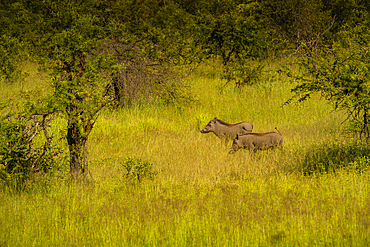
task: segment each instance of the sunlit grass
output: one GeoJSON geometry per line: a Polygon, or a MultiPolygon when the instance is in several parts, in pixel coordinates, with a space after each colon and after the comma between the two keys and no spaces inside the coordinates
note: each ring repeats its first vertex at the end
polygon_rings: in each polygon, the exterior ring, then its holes
{"type": "Polygon", "coordinates": [[[54,188],[48,193],[32,193],[21,195],[7,196],[1,205],[2,221],[2,239],[4,244],[21,246],[34,244],[39,245],[75,246],[86,245],[178,245],[182,246],[193,245],[259,245],[268,246],[272,244],[308,246],[326,244],[362,245],[368,243],[369,206],[365,199],[369,192],[369,177],[343,173],[335,176],[327,175],[308,178],[290,175],[258,176],[247,176],[242,179],[216,180],[207,183],[164,180],[153,182],[137,187],[126,187],[121,183],[113,183],[87,186],[64,184],[54,188]]]}
{"type": "MultiPolygon", "coordinates": [[[[302,172],[303,167],[323,163],[330,159],[336,162],[347,159],[346,164],[360,160],[361,156],[369,153],[365,149],[358,147],[355,141],[345,134],[346,127],[343,114],[334,111],[327,102],[315,97],[299,105],[282,105],[290,96],[291,83],[288,79],[272,70],[265,74],[260,83],[240,90],[219,79],[216,72],[210,66],[202,68],[187,81],[196,100],[192,104],[174,106],[161,104],[143,105],[113,111],[105,110],[100,114],[89,140],[89,166],[95,182],[85,183],[74,183],[60,176],[40,178],[24,192],[14,193],[6,187],[2,187],[0,205],[0,245],[9,246],[272,246],[315,246],[319,245],[364,246],[369,245],[370,229],[370,173],[366,170],[355,170],[345,167],[332,172],[313,173],[309,176],[302,172]],[[200,134],[200,130],[214,116],[231,123],[244,121],[253,123],[255,132],[274,131],[276,126],[284,137],[284,148],[258,152],[254,155],[242,150],[232,155],[228,154],[229,145],[224,147],[214,134],[200,134]],[[156,178],[133,185],[125,182],[123,163],[126,156],[149,161],[159,173],[156,178]],[[346,157],[333,157],[336,153],[346,157]]],[[[50,126],[56,134],[59,128],[65,128],[65,123],[59,119],[50,126]]],[[[8,90],[19,91],[18,86],[0,85],[8,90]]],[[[29,80],[22,87],[32,87],[33,82],[29,80]]],[[[9,97],[10,93],[2,94],[3,98],[9,97]]]]}

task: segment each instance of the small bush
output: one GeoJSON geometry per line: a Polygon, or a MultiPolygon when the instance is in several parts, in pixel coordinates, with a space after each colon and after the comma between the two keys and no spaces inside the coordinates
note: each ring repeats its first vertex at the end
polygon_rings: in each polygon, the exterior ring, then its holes
{"type": "Polygon", "coordinates": [[[133,183],[137,182],[141,182],[142,180],[146,178],[152,180],[153,180],[158,173],[159,172],[153,171],[153,166],[155,166],[147,161],[144,161],[140,159],[129,157],[127,157],[123,162],[122,166],[126,169],[126,174],[124,175],[124,179],[128,181],[133,183]]]}

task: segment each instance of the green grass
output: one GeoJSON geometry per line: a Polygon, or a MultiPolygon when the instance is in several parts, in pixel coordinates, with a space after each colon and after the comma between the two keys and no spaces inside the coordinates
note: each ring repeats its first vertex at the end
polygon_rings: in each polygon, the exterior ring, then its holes
{"type": "MultiPolygon", "coordinates": [[[[113,111],[102,112],[90,137],[89,148],[90,169],[96,183],[73,183],[63,176],[68,171],[68,167],[56,175],[43,177],[32,182],[27,191],[16,193],[5,187],[1,187],[0,202],[0,246],[368,246],[370,241],[370,174],[367,170],[369,150],[347,134],[343,114],[334,111],[327,102],[315,97],[299,105],[281,106],[291,96],[290,89],[294,84],[281,75],[274,72],[272,63],[270,70],[264,74],[259,84],[239,90],[217,78],[220,72],[209,66],[201,67],[187,82],[196,101],[187,105],[176,104],[168,106],[161,104],[144,105],[113,111]],[[202,134],[198,131],[215,116],[231,123],[243,121],[251,122],[255,127],[255,132],[268,132],[277,127],[284,137],[284,150],[259,151],[253,157],[246,151],[239,151],[233,155],[227,154],[231,144],[225,148],[213,134],[202,134]],[[149,161],[159,173],[154,180],[145,180],[135,186],[125,181],[123,163],[127,156],[149,161]],[[361,164],[361,169],[353,169],[353,164],[361,164]],[[310,176],[304,173],[313,170],[310,176]],[[329,169],[319,170],[321,166],[329,169]]],[[[30,79],[21,87],[26,88],[46,87],[44,83],[30,72],[30,79]]],[[[6,98],[19,90],[19,86],[1,85],[1,98],[6,98]]],[[[51,126],[55,132],[64,126],[63,120],[58,120],[51,126]]]]}

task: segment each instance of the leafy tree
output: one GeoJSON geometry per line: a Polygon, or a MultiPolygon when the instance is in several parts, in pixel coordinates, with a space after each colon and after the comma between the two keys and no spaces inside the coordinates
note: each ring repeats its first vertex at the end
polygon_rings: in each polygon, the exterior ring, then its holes
{"type": "Polygon", "coordinates": [[[55,65],[59,68],[54,67],[54,72],[58,74],[59,78],[54,83],[55,88],[54,93],[50,98],[49,103],[53,110],[64,114],[68,122],[67,131],[67,138],[70,154],[70,162],[71,172],[74,177],[78,177],[88,172],[87,152],[87,141],[97,117],[98,112],[105,106],[114,100],[106,89],[109,82],[108,72],[115,70],[113,62],[110,58],[109,54],[95,54],[99,41],[89,36],[92,27],[87,25],[91,24],[91,17],[87,16],[77,20],[76,26],[64,32],[60,36],[56,34],[53,46],[55,52],[53,54],[55,61],[60,61],[60,64],[55,65]],[[86,29],[86,33],[81,32],[83,24],[86,29]]]}
{"type": "Polygon", "coordinates": [[[115,59],[116,63],[124,65],[123,67],[112,74],[112,83],[108,86],[113,89],[118,104],[122,106],[130,106],[143,101],[147,102],[155,98],[159,98],[167,102],[171,98],[178,100],[187,98],[186,93],[179,89],[184,88],[181,84],[180,78],[181,74],[177,70],[182,63],[181,59],[182,53],[181,49],[182,44],[177,45],[170,42],[170,38],[165,37],[162,39],[151,40],[156,36],[153,32],[146,37],[139,35],[129,33],[124,24],[113,22],[110,34],[111,38],[104,43],[104,49],[113,54],[115,59]]]}
{"type": "Polygon", "coordinates": [[[298,74],[291,74],[299,83],[292,91],[296,94],[288,102],[297,99],[300,101],[304,100],[314,93],[319,93],[326,99],[334,103],[336,109],[346,111],[348,119],[358,127],[360,134],[369,138],[370,134],[369,127],[370,99],[370,33],[368,28],[370,24],[367,14],[364,14],[364,19],[360,24],[356,21],[353,25],[347,24],[339,34],[340,38],[339,41],[334,43],[331,49],[322,49],[312,51],[309,57],[302,53],[298,60],[298,64],[300,69],[298,74]]]}
{"type": "Polygon", "coordinates": [[[274,30],[274,36],[295,49],[300,49],[302,44],[307,48],[312,49],[318,47],[320,44],[325,45],[327,40],[326,37],[333,25],[336,17],[335,16],[330,16],[330,9],[325,9],[322,0],[313,0],[309,1],[303,0],[262,0],[263,10],[263,14],[266,18],[266,20],[272,30],[274,30]]]}
{"type": "Polygon", "coordinates": [[[115,65],[112,55],[101,49],[107,35],[100,20],[86,11],[95,6],[90,2],[79,5],[67,2],[44,1],[39,7],[45,12],[37,16],[44,21],[44,25],[40,27],[35,27],[35,34],[39,36],[39,40],[33,44],[37,52],[39,61],[51,72],[52,80],[50,94],[45,97],[42,104],[33,104],[30,110],[31,115],[39,114],[50,115],[58,114],[67,120],[66,135],[70,156],[70,168],[71,174],[74,178],[85,177],[88,172],[87,147],[88,138],[92,130],[100,110],[115,99],[107,86],[110,82],[110,74],[114,71],[121,68],[120,65],[115,65]]]}
{"type": "Polygon", "coordinates": [[[250,61],[257,58],[262,58],[267,53],[270,43],[270,38],[268,32],[264,27],[263,20],[259,14],[261,6],[258,2],[249,2],[245,3],[231,0],[216,0],[207,2],[201,14],[197,16],[195,42],[198,46],[200,53],[206,57],[213,57],[220,58],[224,69],[224,76],[228,81],[234,80],[241,85],[251,83],[250,79],[255,77],[255,72],[259,73],[261,68],[252,68],[250,61]]]}
{"type": "MultiPolygon", "coordinates": [[[[151,26],[149,22],[140,22],[147,34],[132,34],[127,31],[129,24],[113,17],[120,17],[117,6],[118,2],[93,1],[75,2],[67,1],[63,2],[49,0],[40,2],[18,1],[22,8],[30,12],[35,18],[33,22],[26,22],[27,18],[22,19],[17,27],[24,23],[31,28],[20,37],[32,45],[34,54],[51,76],[50,93],[37,103],[30,102],[29,116],[42,115],[48,118],[54,115],[61,116],[67,120],[66,135],[70,156],[70,168],[71,174],[74,178],[85,177],[88,172],[87,145],[89,137],[100,110],[119,99],[125,86],[132,81],[139,83],[144,78],[148,83],[134,86],[145,92],[156,90],[162,95],[167,95],[171,99],[176,93],[173,82],[173,78],[166,66],[181,56],[181,46],[172,45],[167,36],[160,31],[163,24],[158,24],[157,28],[151,26]]],[[[134,100],[136,96],[129,96],[130,100],[134,100]]],[[[165,33],[171,33],[171,29],[165,33]]]]}
{"type": "Polygon", "coordinates": [[[259,32],[262,25],[253,13],[259,8],[258,3],[241,4],[237,4],[230,0],[224,0],[220,1],[210,1],[206,11],[202,14],[198,16],[196,27],[197,34],[196,41],[200,46],[202,52],[209,56],[220,56],[223,65],[225,66],[231,62],[246,57],[257,57],[262,53],[260,53],[265,47],[267,38],[266,34],[259,32]]]}

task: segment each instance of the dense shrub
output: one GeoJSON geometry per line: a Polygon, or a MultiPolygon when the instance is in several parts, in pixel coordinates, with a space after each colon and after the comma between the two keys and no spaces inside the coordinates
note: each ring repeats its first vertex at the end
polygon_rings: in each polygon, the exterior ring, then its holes
{"type": "Polygon", "coordinates": [[[30,179],[33,175],[43,173],[48,173],[52,168],[55,163],[55,159],[60,150],[52,145],[52,136],[49,136],[47,130],[50,120],[43,116],[34,116],[12,115],[3,114],[0,118],[0,179],[6,184],[19,190],[23,189],[25,182],[30,179]]]}

